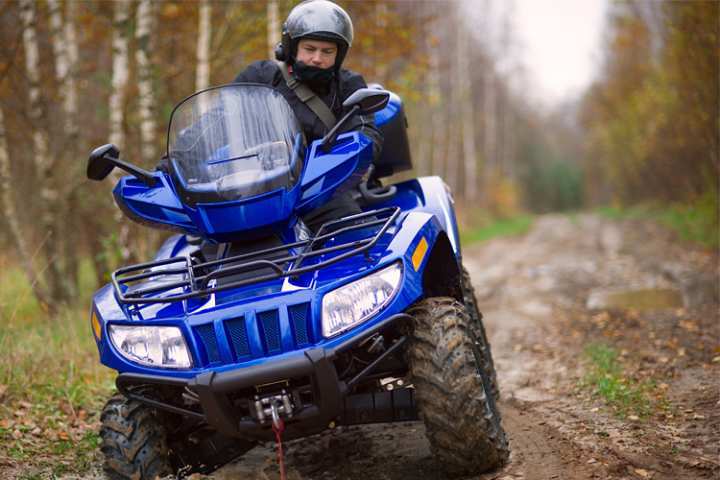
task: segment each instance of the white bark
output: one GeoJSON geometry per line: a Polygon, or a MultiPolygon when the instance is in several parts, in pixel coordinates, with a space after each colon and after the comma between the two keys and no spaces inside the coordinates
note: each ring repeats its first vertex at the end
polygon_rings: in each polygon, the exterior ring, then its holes
{"type": "Polygon", "coordinates": [[[44,116],[41,99],[41,80],[39,48],[36,30],[36,3],[32,0],[21,0],[20,5],[23,30],[23,45],[25,53],[25,64],[28,81],[28,90],[30,101],[30,118],[33,131],[33,154],[38,184],[40,185],[40,215],[39,222],[46,246],[48,279],[52,297],[59,301],[66,300],[68,292],[65,281],[60,272],[58,253],[60,240],[57,236],[57,231],[55,222],[58,197],[54,178],[55,170],[50,162],[49,147],[49,138],[47,120],[44,116]]]}
{"type": "MultiPolygon", "coordinates": [[[[443,120],[443,111],[449,107],[445,102],[446,97],[442,92],[440,80],[440,41],[438,37],[429,47],[429,65],[428,80],[430,93],[429,102],[432,110],[430,121],[432,128],[432,154],[430,172],[441,176],[445,175],[443,154],[444,154],[443,144],[446,140],[445,135],[446,126],[443,120]]],[[[436,20],[435,30],[439,30],[441,26],[436,20]]]]}
{"type": "Polygon", "coordinates": [[[156,156],[155,119],[153,114],[155,101],[152,85],[152,73],[150,55],[152,43],[152,33],[155,22],[154,11],[151,0],[140,0],[137,11],[137,27],[136,32],[137,48],[135,56],[137,65],[139,98],[138,103],[140,122],[140,146],[141,156],[144,165],[148,165],[157,160],[156,156]]]}
{"type": "Polygon", "coordinates": [[[470,80],[469,51],[469,36],[466,27],[459,25],[457,31],[457,45],[458,84],[462,125],[463,151],[465,180],[464,191],[465,199],[472,202],[477,198],[477,166],[475,132],[475,126],[472,84],[470,80]]]}
{"type": "Polygon", "coordinates": [[[199,7],[199,19],[198,32],[197,53],[196,80],[196,91],[204,89],[208,87],[210,83],[210,56],[211,34],[211,4],[209,0],[201,0],[199,7]]]}
{"type": "Polygon", "coordinates": [[[23,45],[25,53],[25,65],[28,78],[28,91],[30,102],[30,118],[33,123],[33,135],[34,161],[38,175],[42,175],[47,171],[48,151],[48,136],[46,130],[42,127],[43,114],[41,101],[39,55],[39,50],[36,32],[36,3],[32,0],[21,0],[20,4],[23,27],[23,45]]]}
{"type": "Polygon", "coordinates": [[[277,0],[269,0],[267,3],[267,28],[268,56],[269,59],[275,59],[275,49],[280,41],[281,31],[278,6],[277,0]]]}
{"type": "MultiPolygon", "coordinates": [[[[448,134],[445,139],[448,142],[446,164],[446,174],[447,182],[457,199],[459,193],[460,157],[460,144],[461,139],[459,133],[458,123],[460,119],[462,98],[460,94],[461,88],[459,77],[459,68],[457,55],[451,55],[450,62],[450,83],[451,95],[449,108],[446,109],[447,113],[447,128],[448,134]]],[[[452,32],[452,26],[457,26],[461,20],[459,8],[455,5],[455,10],[452,14],[447,16],[449,21],[446,25],[448,32],[452,32]]],[[[457,38],[447,43],[454,49],[458,49],[457,38]]],[[[453,53],[457,50],[449,50],[453,53]]]]}
{"type": "MultiPolygon", "coordinates": [[[[63,122],[65,134],[65,140],[60,151],[72,159],[77,153],[77,142],[79,134],[77,119],[77,103],[76,68],[78,57],[78,48],[74,23],[76,2],[68,1],[65,22],[62,17],[62,6],[59,0],[48,0],[50,13],[51,35],[52,46],[55,59],[55,72],[60,94],[62,100],[63,122]]],[[[61,157],[57,155],[56,160],[61,157]]]]}
{"type": "Polygon", "coordinates": [[[114,6],[112,52],[113,63],[112,72],[112,90],[109,103],[110,115],[110,141],[122,150],[124,146],[125,138],[123,127],[125,95],[129,75],[128,68],[129,12],[131,3],[127,0],[116,0],[114,6]]]}

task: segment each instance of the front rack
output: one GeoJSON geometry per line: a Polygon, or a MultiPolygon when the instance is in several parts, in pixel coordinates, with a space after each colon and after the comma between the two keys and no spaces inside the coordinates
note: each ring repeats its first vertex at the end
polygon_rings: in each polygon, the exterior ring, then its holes
{"type": "Polygon", "coordinates": [[[284,277],[293,277],[323,268],[355,255],[363,253],[368,257],[369,251],[396,221],[401,211],[399,207],[387,207],[350,216],[324,223],[313,236],[305,240],[225,258],[204,262],[193,256],[181,256],[124,267],[114,271],[111,278],[118,302],[126,304],[142,304],[167,303],[207,296],[212,293],[284,277]],[[371,228],[377,227],[366,237],[322,248],[326,241],[348,232],[371,228]],[[309,265],[302,265],[306,260],[323,255],[341,251],[337,256],[309,265]],[[253,276],[218,285],[218,280],[242,273],[253,276]],[[266,258],[269,254],[282,255],[284,251],[284,256],[270,260],[266,258]],[[166,294],[174,290],[181,290],[177,293],[166,294]],[[272,272],[266,273],[269,268],[272,272]]]}

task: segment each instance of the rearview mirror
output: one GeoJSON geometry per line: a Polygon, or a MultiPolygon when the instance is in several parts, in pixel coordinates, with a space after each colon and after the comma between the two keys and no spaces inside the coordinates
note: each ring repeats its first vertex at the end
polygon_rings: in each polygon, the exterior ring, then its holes
{"type": "Polygon", "coordinates": [[[91,153],[88,162],[86,174],[89,179],[97,181],[101,181],[107,177],[116,166],[106,158],[106,155],[116,158],[119,157],[119,151],[115,145],[111,144],[107,144],[94,149],[91,153]]]}
{"type": "Polygon", "coordinates": [[[390,93],[386,91],[382,90],[367,88],[362,88],[357,90],[346,99],[343,103],[343,107],[348,108],[357,106],[359,107],[358,114],[365,115],[374,113],[383,109],[388,104],[390,97],[390,93]]]}
{"type": "Polygon", "coordinates": [[[119,150],[114,144],[107,144],[93,150],[89,156],[86,174],[88,179],[99,181],[105,179],[115,167],[121,168],[149,186],[155,186],[156,180],[152,173],[141,168],[124,161],[119,158],[119,150]]]}

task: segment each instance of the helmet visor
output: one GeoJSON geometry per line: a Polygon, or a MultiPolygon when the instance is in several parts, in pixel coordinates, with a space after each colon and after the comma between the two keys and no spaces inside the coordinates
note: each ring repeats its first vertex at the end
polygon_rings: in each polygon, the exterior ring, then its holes
{"type": "Polygon", "coordinates": [[[301,171],[305,147],[305,139],[299,124],[291,108],[281,94],[267,86],[247,84],[233,84],[202,91],[190,97],[177,106],[171,117],[168,135],[168,155],[175,179],[184,197],[192,203],[234,200],[245,197],[258,195],[282,188],[289,190],[297,183],[301,171]]]}

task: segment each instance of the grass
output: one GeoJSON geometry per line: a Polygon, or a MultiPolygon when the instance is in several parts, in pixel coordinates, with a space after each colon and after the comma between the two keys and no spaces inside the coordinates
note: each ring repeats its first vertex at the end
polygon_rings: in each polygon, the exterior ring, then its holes
{"type": "Polygon", "coordinates": [[[638,381],[626,375],[620,361],[618,352],[613,348],[601,343],[592,343],[585,348],[585,355],[589,365],[588,371],[581,382],[581,386],[590,390],[612,408],[619,417],[624,418],[630,415],[635,415],[642,418],[647,417],[652,414],[657,405],[651,400],[655,384],[651,381],[638,381]]]}
{"type": "Polygon", "coordinates": [[[529,215],[519,215],[504,219],[497,219],[485,222],[481,226],[473,228],[461,228],[460,235],[462,244],[466,244],[478,242],[484,242],[497,237],[516,236],[525,234],[530,228],[533,222],[533,217],[529,215]]]}
{"type": "Polygon", "coordinates": [[[720,249],[719,200],[717,192],[709,192],[690,202],[665,205],[649,204],[643,204],[625,208],[605,206],[597,209],[598,213],[610,219],[616,220],[625,219],[648,219],[656,221],[673,230],[683,240],[699,244],[711,249],[720,249]]]}
{"type": "Polygon", "coordinates": [[[19,269],[0,258],[0,348],[2,359],[0,363],[0,460],[0,464],[21,464],[27,478],[46,478],[63,473],[84,472],[94,463],[97,450],[97,423],[100,409],[113,387],[113,373],[100,364],[89,321],[89,297],[93,290],[91,274],[84,275],[81,290],[84,294],[76,306],[64,308],[54,317],[49,317],[34,299],[29,284],[19,269]]]}

